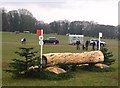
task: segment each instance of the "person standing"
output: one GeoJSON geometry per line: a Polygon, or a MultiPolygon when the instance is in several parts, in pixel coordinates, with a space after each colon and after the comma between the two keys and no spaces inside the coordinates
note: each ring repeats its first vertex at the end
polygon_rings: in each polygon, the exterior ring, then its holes
{"type": "Polygon", "coordinates": [[[82,49],[84,50],[85,49],[84,42],[82,45],[82,49]]]}
{"type": "Polygon", "coordinates": [[[23,38],[24,44],[26,44],[26,38],[25,37],[23,38]]]}
{"type": "Polygon", "coordinates": [[[21,43],[24,44],[26,44],[26,38],[25,37],[21,39],[21,43]]]}
{"type": "Polygon", "coordinates": [[[76,47],[78,51],[80,48],[79,44],[80,46],[80,41],[78,39],[76,42],[76,47]]]}
{"type": "Polygon", "coordinates": [[[21,41],[22,45],[24,43],[24,39],[22,37],[21,41]]]}
{"type": "Polygon", "coordinates": [[[97,50],[99,50],[99,41],[97,41],[97,50]]]}
{"type": "Polygon", "coordinates": [[[89,41],[87,39],[85,46],[86,46],[86,50],[88,50],[89,41]]]}
{"type": "Polygon", "coordinates": [[[95,42],[93,42],[92,47],[93,50],[95,50],[95,42]]]}

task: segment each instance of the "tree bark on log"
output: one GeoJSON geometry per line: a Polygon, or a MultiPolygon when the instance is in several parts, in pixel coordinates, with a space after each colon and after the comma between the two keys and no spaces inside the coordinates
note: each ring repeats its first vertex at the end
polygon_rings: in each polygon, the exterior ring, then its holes
{"type": "Polygon", "coordinates": [[[104,56],[102,52],[100,51],[93,51],[89,52],[77,53],[53,53],[43,54],[43,59],[46,59],[46,66],[52,66],[64,64],[86,64],[95,63],[99,63],[104,61],[104,56]]]}

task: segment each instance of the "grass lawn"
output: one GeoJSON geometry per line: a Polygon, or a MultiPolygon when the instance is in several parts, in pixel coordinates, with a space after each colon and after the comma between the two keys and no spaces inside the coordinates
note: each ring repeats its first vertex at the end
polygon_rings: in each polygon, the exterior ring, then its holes
{"type": "MultiPolygon", "coordinates": [[[[79,70],[71,72],[72,73],[74,73],[74,75],[73,77],[66,80],[42,80],[38,78],[39,79],[16,79],[12,78],[12,74],[4,71],[4,70],[9,69],[10,69],[8,65],[12,61],[11,59],[15,58],[19,58],[19,56],[14,53],[14,52],[18,50],[18,47],[22,46],[27,47],[34,47],[34,50],[39,51],[40,51],[40,47],[38,43],[39,39],[37,38],[39,37],[34,34],[26,34],[20,33],[22,34],[17,34],[10,32],[3,32],[2,35],[2,86],[118,86],[118,44],[117,40],[109,39],[101,39],[107,43],[107,45],[106,47],[113,53],[114,57],[112,57],[116,59],[116,60],[115,64],[111,65],[111,71],[107,72],[96,72],[84,70],[79,70]],[[22,37],[26,37],[27,41],[27,43],[26,45],[22,45],[20,40],[21,40],[22,37]]],[[[54,36],[56,37],[60,40],[60,44],[56,45],[48,44],[44,45],[43,53],[67,52],[84,52],[82,49],[82,47],[80,47],[81,49],[80,50],[76,50],[76,46],[68,45],[68,36],[64,36],[58,35],[48,34],[50,35],[44,35],[45,39],[46,38],[50,36],[54,36]]],[[[91,38],[86,37],[85,40],[89,40],[91,38]]],[[[89,46],[89,51],[91,51],[91,46],[89,46]]],[[[39,56],[39,53],[38,54],[39,56]]]]}

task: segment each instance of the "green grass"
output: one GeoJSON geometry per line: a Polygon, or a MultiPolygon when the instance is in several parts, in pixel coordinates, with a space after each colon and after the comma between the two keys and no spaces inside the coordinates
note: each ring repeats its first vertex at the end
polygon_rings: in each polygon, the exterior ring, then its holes
{"type": "MultiPolygon", "coordinates": [[[[106,72],[97,72],[93,71],[81,70],[73,71],[74,75],[72,78],[64,80],[42,80],[38,78],[39,79],[26,79],[28,78],[20,79],[13,79],[12,74],[4,71],[4,70],[9,69],[10,69],[8,65],[12,60],[14,58],[20,58],[19,56],[14,53],[14,52],[18,50],[18,47],[22,46],[26,47],[34,47],[36,51],[40,51],[40,47],[38,43],[39,39],[37,38],[39,37],[34,34],[28,34],[20,33],[22,34],[17,34],[10,32],[3,32],[2,35],[2,70],[3,68],[2,75],[2,85],[5,86],[118,86],[118,44],[117,40],[107,39],[101,39],[106,42],[107,42],[107,46],[106,47],[113,53],[114,57],[112,57],[116,59],[116,60],[115,64],[111,65],[111,69],[113,69],[112,71],[106,72]],[[22,37],[26,37],[27,39],[27,44],[25,45],[21,45],[21,43],[20,41],[22,37]]],[[[68,45],[68,36],[64,36],[51,34],[49,35],[44,35],[45,39],[46,38],[50,36],[54,36],[58,38],[60,40],[60,44],[56,45],[48,44],[44,45],[43,53],[67,52],[84,52],[82,49],[81,45],[80,47],[81,48],[80,50],[76,50],[76,46],[68,45]]],[[[85,40],[89,40],[91,38],[87,37],[86,36],[85,40]]],[[[89,51],[91,50],[91,46],[89,46],[89,51]]],[[[39,53],[38,54],[39,56],[39,53]]]]}

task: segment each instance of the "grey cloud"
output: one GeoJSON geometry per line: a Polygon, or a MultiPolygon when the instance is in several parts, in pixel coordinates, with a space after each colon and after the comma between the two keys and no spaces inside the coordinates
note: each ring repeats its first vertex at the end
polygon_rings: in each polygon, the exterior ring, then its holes
{"type": "Polygon", "coordinates": [[[66,2],[65,1],[63,2],[59,0],[59,1],[52,0],[52,1],[45,0],[43,3],[42,0],[40,1],[42,2],[2,2],[3,7],[4,5],[15,6],[22,6],[20,7],[27,5],[35,5],[39,7],[46,8],[62,8],[65,4],[66,2]]]}
{"type": "Polygon", "coordinates": [[[64,2],[66,0],[0,0],[0,2],[64,2]]]}
{"type": "Polygon", "coordinates": [[[118,7],[118,25],[120,25],[120,2],[119,0],[118,7]]]}

